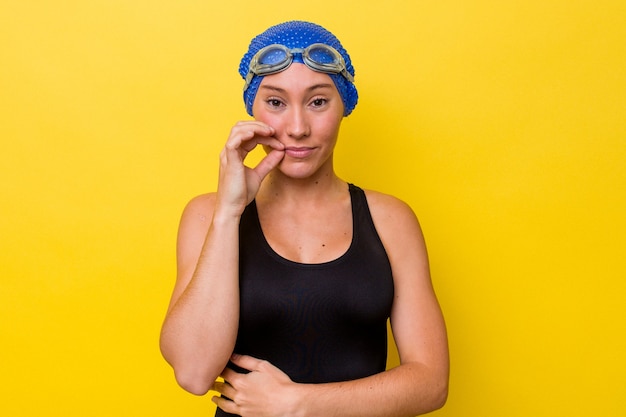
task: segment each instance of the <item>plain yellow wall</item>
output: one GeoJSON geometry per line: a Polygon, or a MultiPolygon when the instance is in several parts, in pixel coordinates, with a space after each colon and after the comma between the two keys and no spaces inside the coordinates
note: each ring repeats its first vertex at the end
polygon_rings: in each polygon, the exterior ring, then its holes
{"type": "Polygon", "coordinates": [[[361,99],[353,115],[345,120],[336,157],[339,174],[360,186],[390,192],[408,201],[419,215],[428,240],[433,278],[448,323],[452,361],[449,403],[434,415],[474,417],[549,416],[626,416],[626,284],[626,117],[626,8],[622,0],[412,1],[318,1],[314,2],[162,0],[0,1],[0,246],[0,415],[85,416],[207,416],[213,411],[208,397],[195,397],[180,390],[158,350],[158,332],[174,278],[174,245],[178,218],[189,197],[214,189],[217,155],[234,121],[245,118],[237,67],[251,37],[272,24],[295,18],[316,21],[336,33],[353,56],[361,99]]]}

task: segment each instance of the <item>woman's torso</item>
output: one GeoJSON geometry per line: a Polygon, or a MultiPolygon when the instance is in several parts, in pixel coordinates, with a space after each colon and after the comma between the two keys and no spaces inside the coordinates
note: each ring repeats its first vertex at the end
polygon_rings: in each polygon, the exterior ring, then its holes
{"type": "Polygon", "coordinates": [[[294,382],[317,383],[351,380],[374,374],[385,370],[387,349],[387,323],[393,300],[393,280],[387,255],[374,226],[364,192],[358,187],[349,185],[352,210],[352,239],[348,249],[337,258],[327,262],[312,264],[299,263],[286,259],[274,251],[263,234],[255,202],[249,205],[242,216],[240,226],[240,323],[235,352],[267,360],[285,372],[294,382]]]}

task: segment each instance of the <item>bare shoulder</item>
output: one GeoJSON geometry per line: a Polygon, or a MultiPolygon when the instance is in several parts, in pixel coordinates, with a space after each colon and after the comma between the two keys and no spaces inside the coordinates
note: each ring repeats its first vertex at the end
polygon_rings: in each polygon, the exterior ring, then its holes
{"type": "Polygon", "coordinates": [[[192,198],[186,205],[181,216],[179,227],[179,237],[183,237],[189,233],[193,234],[200,233],[204,235],[208,229],[212,218],[216,199],[216,193],[205,193],[192,198]]]}
{"type": "Polygon", "coordinates": [[[413,210],[407,203],[398,198],[391,195],[375,191],[365,190],[366,196],[374,224],[389,257],[396,276],[401,278],[404,274],[398,273],[403,270],[422,269],[427,263],[426,247],[423,235],[418,219],[413,210]]]}
{"type": "Polygon", "coordinates": [[[401,230],[407,227],[411,227],[419,229],[419,224],[416,216],[412,208],[404,201],[394,196],[380,192],[371,190],[365,190],[368,204],[372,217],[376,226],[380,233],[384,233],[388,229],[396,229],[401,230]]]}
{"type": "Polygon", "coordinates": [[[191,199],[187,204],[183,212],[183,218],[189,217],[198,221],[202,221],[209,220],[212,215],[215,204],[216,194],[214,193],[205,193],[197,196],[191,199]]]}

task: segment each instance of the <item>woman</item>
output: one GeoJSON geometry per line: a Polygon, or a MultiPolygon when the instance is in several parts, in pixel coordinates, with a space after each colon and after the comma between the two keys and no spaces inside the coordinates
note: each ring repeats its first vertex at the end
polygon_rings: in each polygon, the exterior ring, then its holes
{"type": "Polygon", "coordinates": [[[333,168],[333,154],[342,119],[352,112],[358,100],[350,57],[333,34],[315,24],[293,20],[273,27],[253,39],[239,69],[245,81],[244,95],[247,111],[255,120],[236,123],[220,156],[220,172],[217,192],[196,197],[185,208],[180,225],[177,250],[178,276],[161,334],[161,352],[174,369],[178,383],[190,392],[201,396],[211,389],[222,395],[213,398],[218,407],[216,415],[267,416],[409,416],[429,412],[442,406],[447,398],[448,354],[444,321],[431,284],[425,246],[419,224],[410,207],[393,197],[373,191],[365,191],[339,178],[333,168]],[[386,371],[386,320],[390,319],[401,365],[386,371]],[[246,155],[260,144],[267,154],[255,168],[244,166],[246,155]]]}

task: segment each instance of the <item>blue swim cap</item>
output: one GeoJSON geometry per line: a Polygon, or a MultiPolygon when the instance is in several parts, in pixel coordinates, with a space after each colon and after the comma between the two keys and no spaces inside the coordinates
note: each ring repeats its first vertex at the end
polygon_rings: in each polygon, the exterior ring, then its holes
{"type": "MultiPolygon", "coordinates": [[[[277,44],[283,45],[291,49],[296,48],[305,48],[315,43],[323,43],[336,49],[342,56],[345,62],[347,71],[354,76],[355,72],[348,54],[339,41],[332,33],[317,24],[301,21],[289,21],[271,27],[264,32],[252,39],[248,50],[242,59],[239,68],[240,75],[245,79],[249,71],[250,63],[253,57],[259,50],[268,45],[277,44]]],[[[344,106],[344,116],[348,116],[356,106],[358,99],[357,87],[340,74],[328,74],[333,81],[342,99],[344,106]]],[[[243,96],[246,107],[247,113],[252,116],[252,106],[260,84],[263,77],[255,75],[252,79],[248,88],[244,91],[243,96]]],[[[301,58],[293,61],[302,62],[301,58]]]]}

